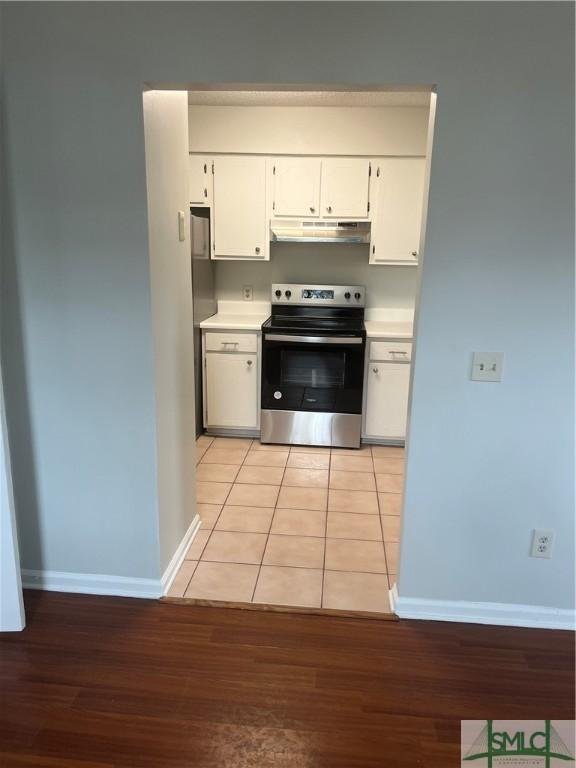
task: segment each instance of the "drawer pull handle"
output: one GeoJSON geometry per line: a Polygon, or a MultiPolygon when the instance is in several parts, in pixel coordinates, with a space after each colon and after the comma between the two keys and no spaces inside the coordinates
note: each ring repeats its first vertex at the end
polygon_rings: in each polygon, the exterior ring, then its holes
{"type": "Polygon", "coordinates": [[[247,359],[247,364],[248,366],[252,366],[253,362],[250,358],[248,361],[247,359]]]}
{"type": "Polygon", "coordinates": [[[380,370],[376,367],[373,368],[373,373],[377,374],[379,371],[380,370]]]}

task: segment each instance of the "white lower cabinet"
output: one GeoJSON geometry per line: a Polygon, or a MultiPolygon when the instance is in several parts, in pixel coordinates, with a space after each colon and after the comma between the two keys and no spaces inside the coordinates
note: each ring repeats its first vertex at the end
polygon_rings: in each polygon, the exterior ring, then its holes
{"type": "Polygon", "coordinates": [[[228,351],[222,352],[206,351],[210,346],[210,334],[206,333],[205,354],[205,379],[204,383],[205,413],[205,428],[254,430],[258,428],[259,420],[259,376],[258,353],[253,353],[228,351]]]}
{"type": "Polygon", "coordinates": [[[370,358],[377,357],[381,359],[370,359],[367,369],[366,386],[366,403],[364,436],[368,438],[396,440],[404,440],[406,435],[409,389],[411,344],[404,343],[396,344],[385,342],[370,342],[370,358]]]}

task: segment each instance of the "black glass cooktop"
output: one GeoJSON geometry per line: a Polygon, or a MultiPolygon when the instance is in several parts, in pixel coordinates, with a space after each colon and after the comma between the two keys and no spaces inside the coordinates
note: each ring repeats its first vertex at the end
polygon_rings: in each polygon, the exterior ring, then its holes
{"type": "Polygon", "coordinates": [[[362,319],[352,318],[339,318],[288,316],[273,316],[263,323],[263,329],[292,330],[300,332],[304,330],[309,331],[335,331],[345,333],[362,333],[364,330],[364,323],[362,319]]]}

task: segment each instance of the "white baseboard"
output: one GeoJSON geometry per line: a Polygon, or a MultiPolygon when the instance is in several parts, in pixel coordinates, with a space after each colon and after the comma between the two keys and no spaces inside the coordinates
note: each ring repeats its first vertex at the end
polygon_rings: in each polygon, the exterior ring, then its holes
{"type": "Polygon", "coordinates": [[[179,568],[190,544],[202,524],[197,514],[182,540],[161,579],[152,579],[94,574],[50,571],[46,570],[21,570],[23,589],[35,589],[49,591],[143,598],[157,599],[163,596],[169,587],[179,568]]]}
{"type": "Polygon", "coordinates": [[[396,583],[390,591],[390,600],[392,611],[402,618],[496,625],[567,630],[575,630],[576,611],[568,609],[559,609],[542,606],[463,601],[453,601],[406,597],[399,596],[396,583]]]}
{"type": "Polygon", "coordinates": [[[167,593],[184,559],[189,547],[201,526],[201,520],[198,514],[197,514],[189,527],[161,578],[162,593],[163,595],[167,593]]]}
{"type": "Polygon", "coordinates": [[[152,579],[65,572],[28,570],[22,569],[22,585],[24,589],[36,589],[50,591],[145,598],[158,598],[162,596],[162,587],[160,579],[152,579]]]}

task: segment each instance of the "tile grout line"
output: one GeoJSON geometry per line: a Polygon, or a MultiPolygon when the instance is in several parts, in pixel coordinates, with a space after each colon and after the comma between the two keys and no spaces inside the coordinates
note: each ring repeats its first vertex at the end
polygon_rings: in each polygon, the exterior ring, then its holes
{"type": "Polygon", "coordinates": [[[324,539],[324,552],[322,568],[321,595],[320,607],[323,608],[324,598],[324,585],[326,569],[326,564],[327,534],[328,517],[329,511],[330,484],[332,461],[332,449],[330,447],[328,467],[328,480],[326,502],[325,532],[324,539]]]}
{"type": "MultiPolygon", "coordinates": [[[[182,596],[183,597],[188,589],[200,562],[200,558],[198,558],[190,576],[185,587],[183,591],[182,596]]],[[[203,452],[200,458],[196,462],[196,468],[197,468],[205,454],[212,444],[214,439],[215,438],[211,438],[210,442],[203,452]]],[[[187,562],[185,557],[175,577],[176,578],[180,572],[182,568],[186,562],[187,562]]],[[[196,438],[195,447],[197,449],[198,438],[196,438]]],[[[199,503],[196,498],[196,503],[199,503]]],[[[203,547],[202,551],[203,553],[204,549],[203,547]]],[[[207,539],[208,542],[209,535],[207,539]]]]}
{"type": "MultiPolygon", "coordinates": [[[[381,532],[382,534],[382,543],[384,556],[384,560],[386,569],[386,579],[389,590],[391,587],[389,576],[388,560],[386,552],[386,548],[384,538],[384,532],[382,520],[382,510],[380,504],[380,493],[378,489],[376,478],[376,474],[374,471],[377,491],[376,497],[377,495],[378,514],[381,532]]],[[[373,459],[374,462],[374,456],[373,459]]]]}
{"type": "Polygon", "coordinates": [[[283,486],[283,482],[290,454],[290,449],[288,449],[288,454],[283,468],[282,475],[278,489],[278,493],[276,497],[272,515],[261,559],[250,602],[253,603],[261,572],[264,558],[267,548],[270,536],[271,527],[272,527],[276,512],[279,497],[283,486]]]}
{"type": "MultiPolygon", "coordinates": [[[[214,522],[212,527],[209,531],[208,536],[196,562],[196,565],[188,582],[184,591],[183,596],[184,596],[189,587],[201,561],[201,558],[203,554],[220,517],[223,511],[231,491],[234,484],[234,481],[233,481],[225,500],[214,522]]],[[[204,456],[213,444],[215,438],[211,438],[211,441],[196,464],[196,468],[201,463],[204,456]]],[[[196,500],[197,504],[203,502],[198,502],[197,497],[196,500]]],[[[241,464],[236,475],[237,475],[242,464],[241,464]]],[[[248,449],[251,447],[253,440],[248,449]]],[[[202,561],[205,562],[213,562],[211,561],[202,561]]],[[[197,444],[198,437],[196,441],[197,444]]],[[[247,456],[248,451],[246,453],[247,456]]]]}
{"type": "MultiPolygon", "coordinates": [[[[308,534],[276,533],[272,534],[270,530],[270,535],[291,538],[308,538],[319,539],[330,538],[330,540],[343,541],[341,540],[360,542],[382,542],[381,538],[374,539],[360,538],[352,536],[339,536],[327,537],[324,535],[316,536],[308,534]]],[[[233,529],[218,529],[217,532],[221,532],[245,534],[266,534],[266,531],[239,530],[233,529]]],[[[295,511],[291,509],[279,508],[279,511],[295,511]]],[[[324,511],[322,510],[302,510],[308,512],[324,511]]],[[[266,507],[256,507],[253,509],[269,509],[266,507]]],[[[376,515],[367,516],[373,519],[376,515]]],[[[396,542],[388,542],[391,543],[398,543],[396,542]]]]}
{"type": "MultiPolygon", "coordinates": [[[[196,566],[185,590],[184,589],[184,594],[190,586],[192,580],[201,562],[214,562],[212,561],[202,561],[202,556],[204,553],[221,515],[234,485],[233,481],[222,505],[219,513],[211,529],[209,530],[207,539],[199,555],[196,566]]],[[[213,438],[207,450],[211,447],[215,439],[213,438]]],[[[249,446],[248,450],[252,444],[253,440],[249,446]]],[[[196,500],[197,503],[202,503],[197,500],[196,500]]],[[[248,451],[246,452],[247,456],[248,451]]]]}

